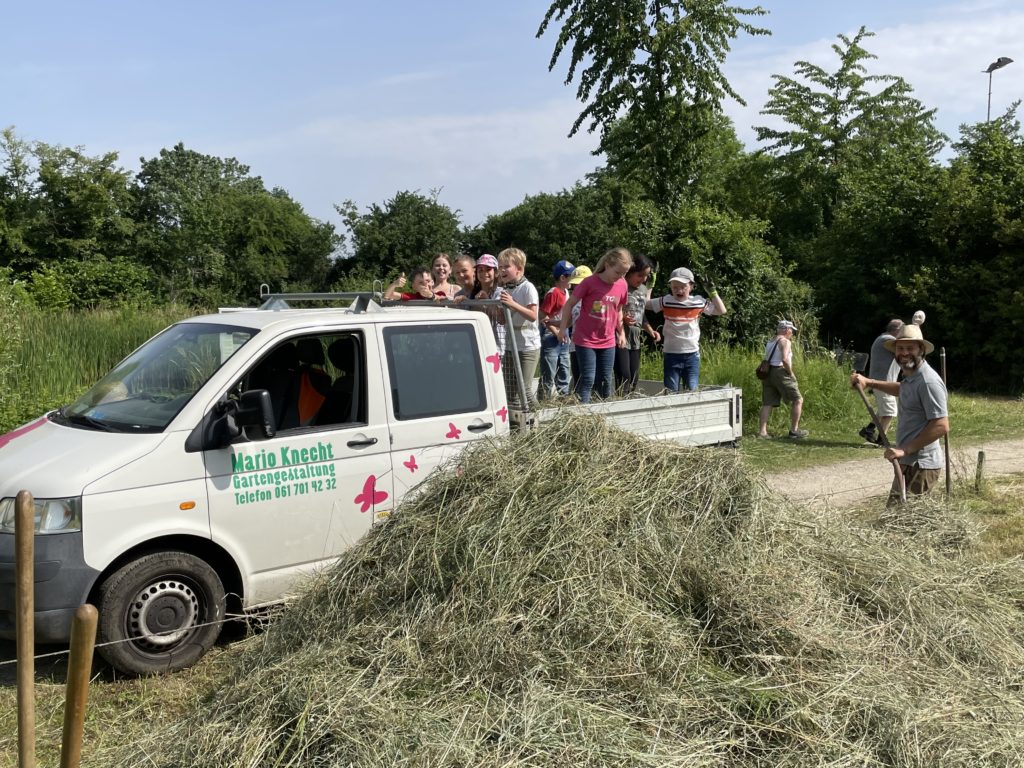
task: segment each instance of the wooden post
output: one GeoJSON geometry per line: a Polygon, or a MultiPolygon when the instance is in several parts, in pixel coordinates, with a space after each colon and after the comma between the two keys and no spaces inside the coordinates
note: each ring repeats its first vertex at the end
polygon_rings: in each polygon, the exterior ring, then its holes
{"type": "MultiPolygon", "coordinates": [[[[949,442],[948,431],[943,437],[943,443],[945,459],[945,490],[947,498],[951,492],[951,476],[950,465],[949,442]]],[[[941,372],[942,380],[944,385],[947,389],[947,397],[948,395],[946,357],[946,352],[944,347],[940,348],[941,372]]]]}
{"type": "Polygon", "coordinates": [[[982,450],[978,452],[978,456],[976,468],[975,487],[977,493],[979,493],[983,490],[984,484],[984,477],[985,451],[982,450]]]}
{"type": "Polygon", "coordinates": [[[87,604],[80,606],[75,612],[71,636],[69,665],[67,681],[60,768],[79,768],[81,757],[85,714],[92,664],[98,618],[98,611],[94,606],[87,604]]]}
{"type": "Polygon", "coordinates": [[[34,501],[31,492],[23,490],[16,495],[15,544],[16,578],[15,605],[17,669],[18,745],[19,768],[35,768],[34,630],[34,501]]]}

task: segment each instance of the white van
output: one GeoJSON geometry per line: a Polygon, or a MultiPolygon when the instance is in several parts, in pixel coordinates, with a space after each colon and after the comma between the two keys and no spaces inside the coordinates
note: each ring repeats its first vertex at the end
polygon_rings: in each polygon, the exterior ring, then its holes
{"type": "Polygon", "coordinates": [[[101,654],[117,669],[135,674],[174,670],[195,662],[216,641],[226,610],[247,610],[281,600],[296,588],[301,578],[348,548],[434,468],[471,441],[507,432],[507,406],[494,333],[485,313],[427,306],[381,307],[362,300],[348,309],[259,309],[196,317],[169,327],[132,353],[78,400],[0,438],[0,637],[14,637],[14,496],[24,488],[36,497],[35,630],[39,642],[67,642],[73,610],[87,600],[100,608],[98,640],[101,654]]]}

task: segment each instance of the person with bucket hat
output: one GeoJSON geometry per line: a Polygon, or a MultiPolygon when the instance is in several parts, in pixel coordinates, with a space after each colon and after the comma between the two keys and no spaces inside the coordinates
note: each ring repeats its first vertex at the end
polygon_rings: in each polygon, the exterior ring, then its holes
{"type": "MultiPolygon", "coordinates": [[[[925,356],[934,350],[934,344],[925,340],[919,325],[909,324],[902,327],[894,339],[885,343],[885,348],[892,353],[903,375],[902,382],[871,379],[856,373],[851,374],[851,385],[869,387],[898,397],[900,417],[897,426],[896,443],[885,450],[885,459],[891,461],[895,458],[900,463],[907,493],[919,495],[929,492],[939,479],[944,460],[940,439],[949,432],[947,391],[941,377],[925,360],[925,356]]],[[[895,480],[889,498],[890,505],[899,500],[899,490],[895,480]]]]}
{"type": "Polygon", "coordinates": [[[794,439],[807,438],[808,432],[799,427],[802,411],[803,400],[792,366],[792,349],[791,338],[798,328],[790,321],[784,319],[778,322],[776,336],[766,344],[764,358],[769,364],[768,377],[762,381],[762,407],[760,412],[758,438],[768,438],[767,426],[773,409],[784,401],[790,405],[790,425],[788,437],[794,439]]]}

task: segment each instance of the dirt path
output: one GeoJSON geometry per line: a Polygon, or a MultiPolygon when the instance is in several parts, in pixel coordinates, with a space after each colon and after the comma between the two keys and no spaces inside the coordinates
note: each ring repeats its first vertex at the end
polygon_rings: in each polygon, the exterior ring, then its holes
{"type": "MultiPolygon", "coordinates": [[[[853,460],[834,464],[778,473],[766,473],[769,484],[792,500],[818,508],[840,508],[852,505],[870,497],[887,495],[893,478],[892,466],[882,458],[882,452],[880,448],[873,458],[853,460]]],[[[985,476],[1024,473],[1024,438],[978,444],[951,449],[951,468],[953,484],[974,481],[979,450],[985,452],[985,476]]]]}

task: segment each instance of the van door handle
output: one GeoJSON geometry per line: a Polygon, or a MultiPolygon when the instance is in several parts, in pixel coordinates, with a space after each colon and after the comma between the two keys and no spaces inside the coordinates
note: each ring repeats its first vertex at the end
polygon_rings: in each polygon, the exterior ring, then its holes
{"type": "Polygon", "coordinates": [[[347,446],[351,448],[359,448],[366,447],[374,445],[378,442],[377,438],[367,438],[369,439],[347,441],[347,446]]]}
{"type": "Polygon", "coordinates": [[[492,428],[494,423],[485,423],[483,424],[473,425],[468,425],[467,429],[472,432],[481,432],[492,428]]]}

